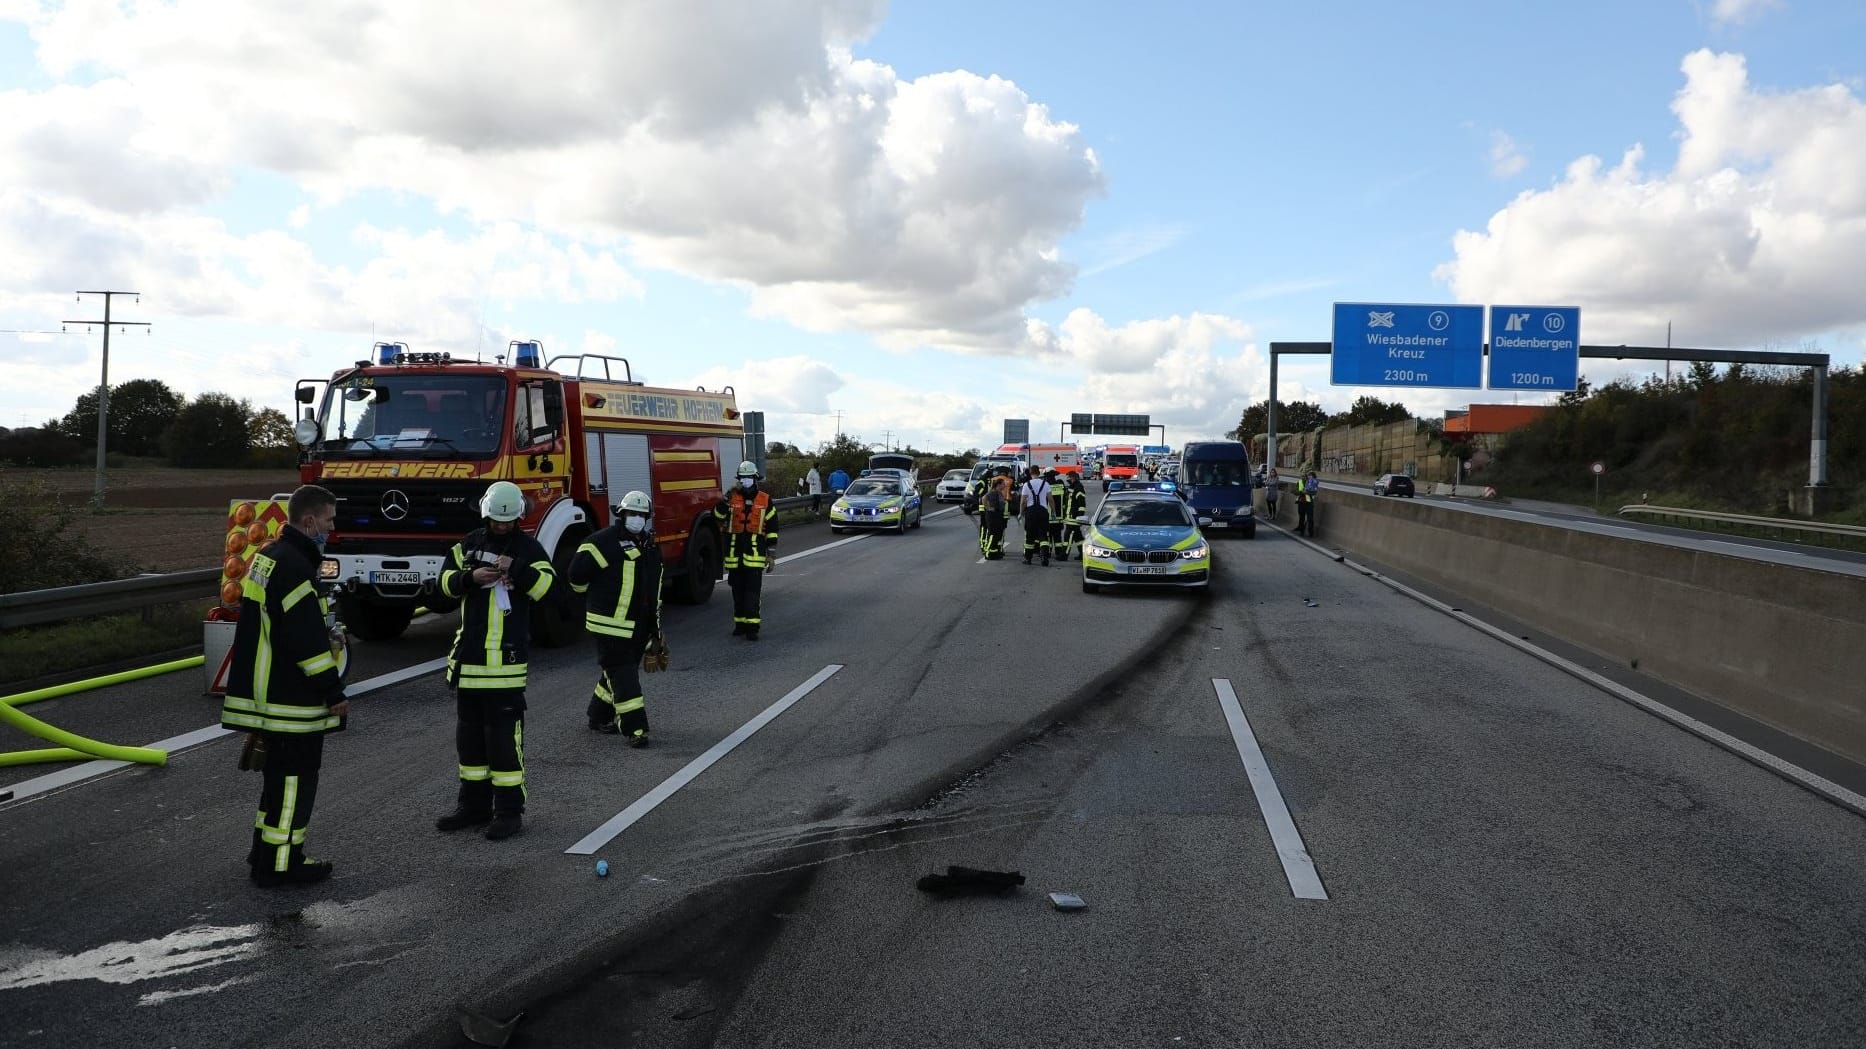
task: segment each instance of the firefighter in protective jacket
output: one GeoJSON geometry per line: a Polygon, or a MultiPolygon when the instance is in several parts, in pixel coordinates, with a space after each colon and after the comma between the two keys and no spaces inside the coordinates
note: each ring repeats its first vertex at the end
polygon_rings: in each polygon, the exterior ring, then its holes
{"type": "Polygon", "coordinates": [[[641,676],[643,655],[652,640],[659,644],[662,564],[651,521],[652,503],[645,491],[630,491],[613,509],[615,522],[591,535],[579,548],[568,572],[571,589],[586,595],[585,627],[595,639],[601,674],[586,712],[591,730],[624,736],[632,747],[647,743],[648,725],[641,676]]]}
{"type": "Polygon", "coordinates": [[[324,734],[341,727],[349,708],[326,621],[327,605],[315,582],[324,537],[334,525],[336,501],[331,492],[309,484],[294,491],[287,505],[288,522],[274,541],[256,555],[241,582],[241,608],[230,657],[221,725],[255,734],[264,751],[264,782],[248,860],[252,882],[263,887],[313,883],[330,876],[332,863],[305,859],[304,845],[319,781],[324,734]]]}
{"type": "Polygon", "coordinates": [[[739,463],[734,489],[718,502],[714,512],[726,535],[725,566],[734,600],[734,634],[756,642],[761,627],[760,602],[763,574],[770,568],[772,552],[777,542],[777,527],[770,497],[757,487],[760,477],[755,463],[749,460],[739,463]]]}
{"type": "Polygon", "coordinates": [[[444,595],[460,599],[461,620],[447,665],[447,682],[457,690],[456,744],[460,782],[455,810],[437,819],[436,828],[446,832],[486,824],[485,837],[496,841],[520,832],[526,795],[523,756],[523,724],[531,605],[545,598],[555,579],[553,567],[539,543],[517,526],[524,509],[524,495],[512,482],[498,481],[490,485],[479,505],[485,523],[454,546],[439,581],[444,595]]]}

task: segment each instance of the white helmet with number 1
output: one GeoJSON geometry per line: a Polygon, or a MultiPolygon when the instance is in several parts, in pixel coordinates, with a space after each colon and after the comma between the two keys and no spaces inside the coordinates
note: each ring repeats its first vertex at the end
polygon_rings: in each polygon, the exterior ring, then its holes
{"type": "Polygon", "coordinates": [[[628,492],[623,496],[622,500],[613,507],[613,512],[619,516],[625,513],[631,513],[643,515],[651,515],[653,507],[650,498],[645,492],[638,490],[628,492]]]}
{"type": "Polygon", "coordinates": [[[510,522],[518,520],[524,513],[525,499],[520,489],[510,481],[497,481],[488,488],[480,503],[481,514],[484,518],[498,522],[510,522]]]}
{"type": "Polygon", "coordinates": [[[755,478],[760,476],[757,466],[752,460],[744,460],[739,464],[736,475],[739,479],[748,477],[755,478]]]}

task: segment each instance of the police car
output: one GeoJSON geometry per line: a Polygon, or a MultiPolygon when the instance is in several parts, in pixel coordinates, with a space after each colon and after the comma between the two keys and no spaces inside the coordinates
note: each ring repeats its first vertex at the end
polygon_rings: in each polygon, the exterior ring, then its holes
{"type": "Polygon", "coordinates": [[[911,528],[919,528],[922,520],[922,500],[912,484],[894,475],[895,471],[875,471],[853,481],[832,506],[829,515],[832,534],[857,529],[882,529],[904,534],[911,528]]]}
{"type": "Polygon", "coordinates": [[[1085,593],[1096,593],[1109,586],[1157,586],[1193,589],[1209,587],[1212,567],[1212,549],[1200,531],[1201,519],[1196,519],[1178,495],[1173,482],[1144,483],[1113,481],[1084,532],[1082,586],[1085,593]]]}

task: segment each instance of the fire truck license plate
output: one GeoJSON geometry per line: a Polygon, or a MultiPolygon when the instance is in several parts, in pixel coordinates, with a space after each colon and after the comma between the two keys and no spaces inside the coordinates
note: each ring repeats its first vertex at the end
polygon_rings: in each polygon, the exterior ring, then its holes
{"type": "Polygon", "coordinates": [[[1170,570],[1167,566],[1136,566],[1129,569],[1131,574],[1159,575],[1168,574],[1170,570]]]}
{"type": "Polygon", "coordinates": [[[420,571],[371,571],[369,581],[373,584],[406,585],[419,585],[422,581],[420,571]]]}

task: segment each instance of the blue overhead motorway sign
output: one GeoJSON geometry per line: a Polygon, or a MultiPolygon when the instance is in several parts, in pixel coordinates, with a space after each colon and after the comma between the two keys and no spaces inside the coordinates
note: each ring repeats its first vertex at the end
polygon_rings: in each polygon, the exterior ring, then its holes
{"type": "Polygon", "coordinates": [[[1578,379],[1579,307],[1492,306],[1490,314],[1490,348],[1488,385],[1490,389],[1511,390],[1575,391],[1578,379]]]}
{"type": "Polygon", "coordinates": [[[1458,388],[1481,389],[1483,378],[1483,306],[1469,305],[1335,303],[1331,357],[1331,384],[1340,385],[1458,388]]]}

